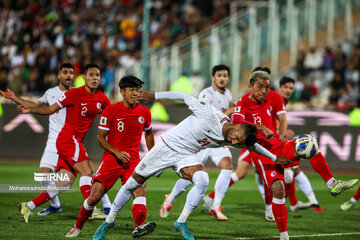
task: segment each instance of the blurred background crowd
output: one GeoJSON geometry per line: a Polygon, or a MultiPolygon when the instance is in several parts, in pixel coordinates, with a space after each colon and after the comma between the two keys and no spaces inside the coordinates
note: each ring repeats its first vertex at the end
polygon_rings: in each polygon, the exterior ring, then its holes
{"type": "MultiPolygon", "coordinates": [[[[97,63],[103,70],[101,85],[102,90],[111,98],[113,91],[116,68],[120,66],[130,66],[141,57],[141,37],[143,6],[143,0],[106,0],[102,1],[88,0],[18,0],[10,1],[0,0],[0,89],[10,88],[17,94],[33,96],[39,96],[47,89],[57,84],[57,68],[62,61],[70,61],[74,66],[76,79],[75,86],[81,79],[81,68],[91,62],[97,63]]],[[[307,107],[313,107],[312,101],[321,99],[326,102],[323,108],[347,112],[351,111],[359,103],[360,39],[360,34],[354,41],[341,43],[321,49],[312,48],[308,51],[299,51],[297,65],[292,71],[293,75],[296,80],[295,91],[291,100],[305,103],[307,107]]],[[[151,2],[150,35],[150,48],[155,49],[170,45],[206,28],[228,16],[230,10],[229,1],[223,0],[156,0],[151,2]]],[[[201,80],[202,76],[194,76],[201,80]]]]}

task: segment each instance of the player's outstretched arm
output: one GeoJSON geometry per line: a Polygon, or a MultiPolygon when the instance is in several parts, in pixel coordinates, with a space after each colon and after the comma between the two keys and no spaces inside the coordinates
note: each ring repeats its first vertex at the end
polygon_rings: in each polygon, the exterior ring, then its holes
{"type": "Polygon", "coordinates": [[[269,139],[271,140],[273,136],[273,132],[268,128],[264,126],[259,124],[255,124],[256,127],[258,131],[260,131],[264,134],[264,138],[269,139]]]}
{"type": "Polygon", "coordinates": [[[151,102],[155,100],[155,93],[153,92],[148,91],[144,90],[140,90],[140,94],[137,96],[137,100],[140,101],[147,103],[151,102]]]}
{"type": "Polygon", "coordinates": [[[56,103],[53,104],[49,106],[28,107],[27,107],[23,105],[18,105],[17,107],[18,111],[22,114],[29,113],[33,113],[41,115],[50,115],[60,110],[61,109],[59,105],[56,103]]]}
{"type": "Polygon", "coordinates": [[[277,156],[272,153],[268,150],[257,143],[255,143],[254,146],[252,146],[248,148],[249,150],[264,156],[270,159],[278,164],[283,165],[290,164],[288,163],[293,163],[293,161],[282,156],[277,156]]]}
{"type": "Polygon", "coordinates": [[[22,105],[26,107],[35,107],[43,104],[35,103],[36,102],[26,100],[22,98],[18,97],[14,94],[14,92],[9,89],[5,89],[7,90],[5,91],[0,90],[0,95],[4,96],[4,97],[9,99],[18,104],[22,105]]]}

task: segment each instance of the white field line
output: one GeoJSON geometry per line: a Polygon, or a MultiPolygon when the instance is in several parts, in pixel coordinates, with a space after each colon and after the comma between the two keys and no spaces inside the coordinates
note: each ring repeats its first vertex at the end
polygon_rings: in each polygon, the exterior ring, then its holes
{"type": "MultiPolygon", "coordinates": [[[[292,240],[292,238],[296,238],[321,237],[328,237],[343,236],[360,235],[360,232],[355,232],[351,233],[337,233],[319,234],[301,235],[291,235],[289,236],[292,240]]],[[[254,237],[236,238],[232,238],[235,240],[248,240],[265,239],[279,239],[279,236],[264,236],[262,237],[254,237]]]]}

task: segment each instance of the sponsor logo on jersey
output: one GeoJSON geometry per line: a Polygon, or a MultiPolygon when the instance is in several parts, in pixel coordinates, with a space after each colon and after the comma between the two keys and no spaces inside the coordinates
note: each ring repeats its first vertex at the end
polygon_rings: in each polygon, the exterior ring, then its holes
{"type": "Polygon", "coordinates": [[[144,123],[144,119],[141,115],[138,119],[139,123],[142,123],[140,124],[144,123]]]}
{"type": "Polygon", "coordinates": [[[100,109],[101,107],[101,103],[99,101],[97,104],[97,108],[100,109]]]}
{"type": "Polygon", "coordinates": [[[59,100],[60,102],[64,100],[65,98],[66,100],[66,97],[64,93],[60,98],[59,100]]]}
{"type": "Polygon", "coordinates": [[[269,108],[268,110],[267,108],[267,113],[270,117],[271,115],[269,108]]]}
{"type": "Polygon", "coordinates": [[[87,103],[81,103],[81,106],[83,106],[87,105],[87,103]]]}
{"type": "Polygon", "coordinates": [[[254,116],[258,115],[258,113],[254,113],[254,114],[251,115],[254,116]]]}
{"type": "Polygon", "coordinates": [[[107,125],[107,117],[102,116],[100,120],[100,124],[103,125],[107,125]]]}
{"type": "Polygon", "coordinates": [[[275,177],[277,173],[275,172],[277,171],[273,171],[271,174],[271,177],[275,177]]]}

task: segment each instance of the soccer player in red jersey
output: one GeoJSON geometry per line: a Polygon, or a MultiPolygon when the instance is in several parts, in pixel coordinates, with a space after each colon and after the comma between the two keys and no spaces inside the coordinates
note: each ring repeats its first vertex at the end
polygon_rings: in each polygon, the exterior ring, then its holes
{"type": "MultiPolygon", "coordinates": [[[[120,92],[123,97],[123,100],[109,107],[101,114],[99,122],[98,139],[98,144],[105,149],[101,162],[93,179],[93,183],[90,195],[84,202],[78,215],[75,227],[73,227],[65,237],[75,237],[79,236],[84,225],[88,219],[96,205],[102,197],[116,182],[120,177],[122,185],[126,182],[133,172],[135,168],[140,161],[139,155],[140,143],[143,131],[145,132],[145,139],[148,150],[152,148],[154,144],[154,138],[151,126],[151,114],[149,109],[138,103],[136,99],[143,84],[143,82],[134,76],[125,76],[119,81],[120,92]]],[[[132,211],[135,223],[134,237],[139,237],[154,230],[156,223],[152,222],[144,224],[147,211],[145,193],[145,184],[133,192],[134,197],[132,211]]]]}
{"type": "MultiPolygon", "coordinates": [[[[232,119],[233,124],[248,122],[252,122],[253,124],[262,125],[268,128],[274,132],[274,137],[270,140],[264,138],[262,133],[258,132],[257,138],[257,142],[275,154],[279,154],[296,162],[300,160],[294,149],[295,140],[290,140],[283,143],[279,138],[279,134],[277,134],[272,122],[271,108],[269,103],[266,99],[270,89],[270,74],[265,71],[259,70],[253,72],[250,77],[250,83],[249,85],[250,93],[248,97],[244,97],[238,102],[233,114],[232,119]]],[[[287,231],[287,212],[285,203],[284,167],[274,162],[267,158],[254,153],[250,153],[254,163],[261,175],[265,183],[271,190],[273,195],[272,204],[272,209],[280,234],[280,239],[289,239],[287,231]]],[[[358,179],[343,182],[334,178],[330,171],[326,161],[320,151],[316,155],[309,160],[312,166],[324,180],[327,184],[331,194],[335,196],[339,194],[346,189],[355,185],[358,181],[358,179]]]]}
{"type": "Polygon", "coordinates": [[[61,174],[67,176],[68,181],[51,182],[49,189],[42,192],[31,201],[27,203],[23,202],[19,204],[19,208],[22,220],[28,222],[33,209],[41,205],[60,193],[61,188],[55,186],[63,187],[65,183],[72,185],[76,177],[77,173],[81,174],[79,183],[81,192],[84,198],[87,199],[91,190],[91,181],[93,174],[93,166],[83,144],[83,140],[93,121],[100,111],[111,105],[109,100],[103,92],[96,90],[100,82],[100,68],[95,64],[89,64],[84,67],[84,74],[85,86],[78,88],[73,88],[65,92],[63,96],[55,103],[49,106],[33,107],[26,107],[22,105],[17,106],[20,113],[34,113],[42,115],[50,115],[63,108],[66,108],[66,117],[65,124],[57,138],[56,145],[59,156],[56,171],[61,174]]]}

